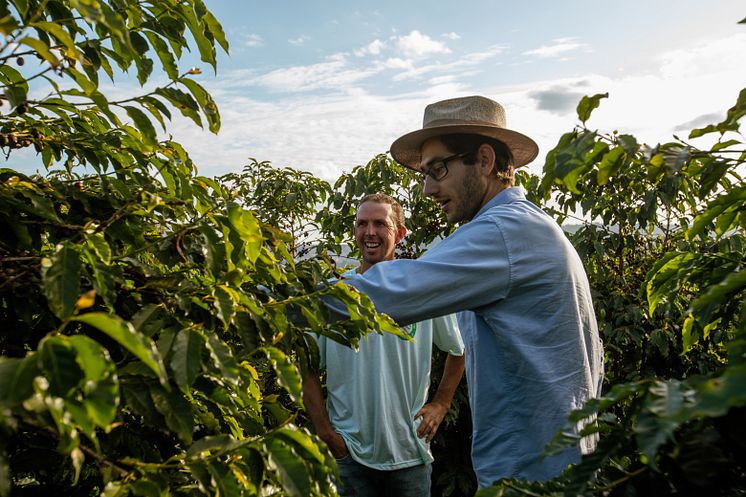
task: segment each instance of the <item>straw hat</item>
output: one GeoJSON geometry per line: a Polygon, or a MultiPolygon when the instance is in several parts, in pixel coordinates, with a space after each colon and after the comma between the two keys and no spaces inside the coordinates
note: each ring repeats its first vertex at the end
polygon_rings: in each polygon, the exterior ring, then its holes
{"type": "Polygon", "coordinates": [[[396,161],[412,169],[419,170],[421,157],[420,148],[425,141],[434,137],[453,134],[474,134],[494,138],[506,144],[513,154],[515,167],[521,167],[531,162],[538,154],[538,146],[530,137],[506,128],[505,110],[499,103],[481,96],[469,96],[440,101],[429,105],[424,110],[423,128],[404,135],[393,142],[390,149],[391,154],[396,161]]]}

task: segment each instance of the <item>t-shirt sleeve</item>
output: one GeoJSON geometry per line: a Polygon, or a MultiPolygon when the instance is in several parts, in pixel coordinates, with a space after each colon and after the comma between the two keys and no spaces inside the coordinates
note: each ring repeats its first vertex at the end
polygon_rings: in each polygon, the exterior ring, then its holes
{"type": "Polygon", "coordinates": [[[433,342],[439,349],[452,355],[459,356],[463,355],[464,351],[464,346],[460,331],[457,322],[456,316],[452,313],[447,315],[438,317],[432,319],[433,333],[433,342]]]}

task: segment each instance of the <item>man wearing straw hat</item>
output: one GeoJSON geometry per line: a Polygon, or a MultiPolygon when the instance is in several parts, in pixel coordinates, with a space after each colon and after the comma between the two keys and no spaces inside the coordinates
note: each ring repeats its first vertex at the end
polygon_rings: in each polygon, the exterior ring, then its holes
{"type": "MultiPolygon", "coordinates": [[[[534,140],[506,127],[503,106],[485,97],[473,96],[436,102],[425,107],[423,128],[400,137],[391,146],[391,155],[400,163],[423,174],[424,192],[439,204],[450,223],[462,223],[459,228],[416,260],[383,261],[346,281],[371,298],[377,310],[391,316],[401,325],[456,312],[466,348],[466,370],[473,421],[472,459],[480,488],[500,478],[548,480],[595,448],[596,436],[580,438],[578,446],[548,457],[543,450],[557,432],[566,425],[569,413],[600,394],[603,371],[603,350],[596,323],[588,280],[578,255],[559,226],[514,186],[514,168],[526,165],[539,154],[534,140]]],[[[344,314],[337,302],[329,306],[344,314]]]]}

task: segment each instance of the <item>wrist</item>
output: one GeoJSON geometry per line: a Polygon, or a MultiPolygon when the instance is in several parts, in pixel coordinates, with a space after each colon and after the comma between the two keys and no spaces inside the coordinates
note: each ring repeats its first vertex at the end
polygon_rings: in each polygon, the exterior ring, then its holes
{"type": "Polygon", "coordinates": [[[328,443],[340,435],[332,427],[328,427],[318,433],[319,438],[321,438],[325,443],[330,444],[328,443]]]}

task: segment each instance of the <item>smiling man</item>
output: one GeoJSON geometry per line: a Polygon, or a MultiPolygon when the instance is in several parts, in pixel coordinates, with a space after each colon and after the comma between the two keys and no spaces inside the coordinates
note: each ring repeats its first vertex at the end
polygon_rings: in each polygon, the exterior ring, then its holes
{"type": "MultiPolygon", "coordinates": [[[[304,381],[304,402],[319,437],[326,442],[337,461],[341,481],[338,485],[340,496],[429,497],[432,456],[429,445],[448,410],[464,370],[463,345],[454,316],[450,315],[409,325],[403,330],[415,339],[413,343],[390,334],[370,334],[356,351],[321,336],[317,338],[321,359],[321,367],[326,369],[327,400],[324,406],[319,376],[312,375],[304,381]],[[430,403],[425,404],[430,383],[430,369],[433,344],[448,354],[438,389],[430,403]]],[[[406,233],[402,208],[391,196],[374,194],[362,198],[357,210],[354,231],[355,242],[361,253],[362,262],[358,268],[347,273],[346,277],[363,274],[375,265],[395,259],[395,249],[406,233]]]]}
{"type": "MultiPolygon", "coordinates": [[[[581,261],[560,227],[513,185],[515,168],[529,164],[538,154],[538,146],[529,136],[506,128],[504,108],[489,98],[474,96],[436,102],[426,107],[423,128],[400,137],[391,145],[391,154],[399,163],[423,173],[424,193],[436,201],[450,222],[463,225],[417,260],[383,261],[347,282],[370,297],[378,311],[390,315],[401,325],[458,311],[458,322],[466,347],[466,369],[473,423],[472,462],[481,488],[502,477],[541,480],[550,479],[595,447],[596,437],[582,437],[578,445],[553,456],[544,456],[544,447],[567,422],[569,413],[600,394],[603,371],[603,349],[597,328],[588,280],[581,261]]],[[[345,310],[331,301],[329,306],[344,315],[345,310]]]]}

